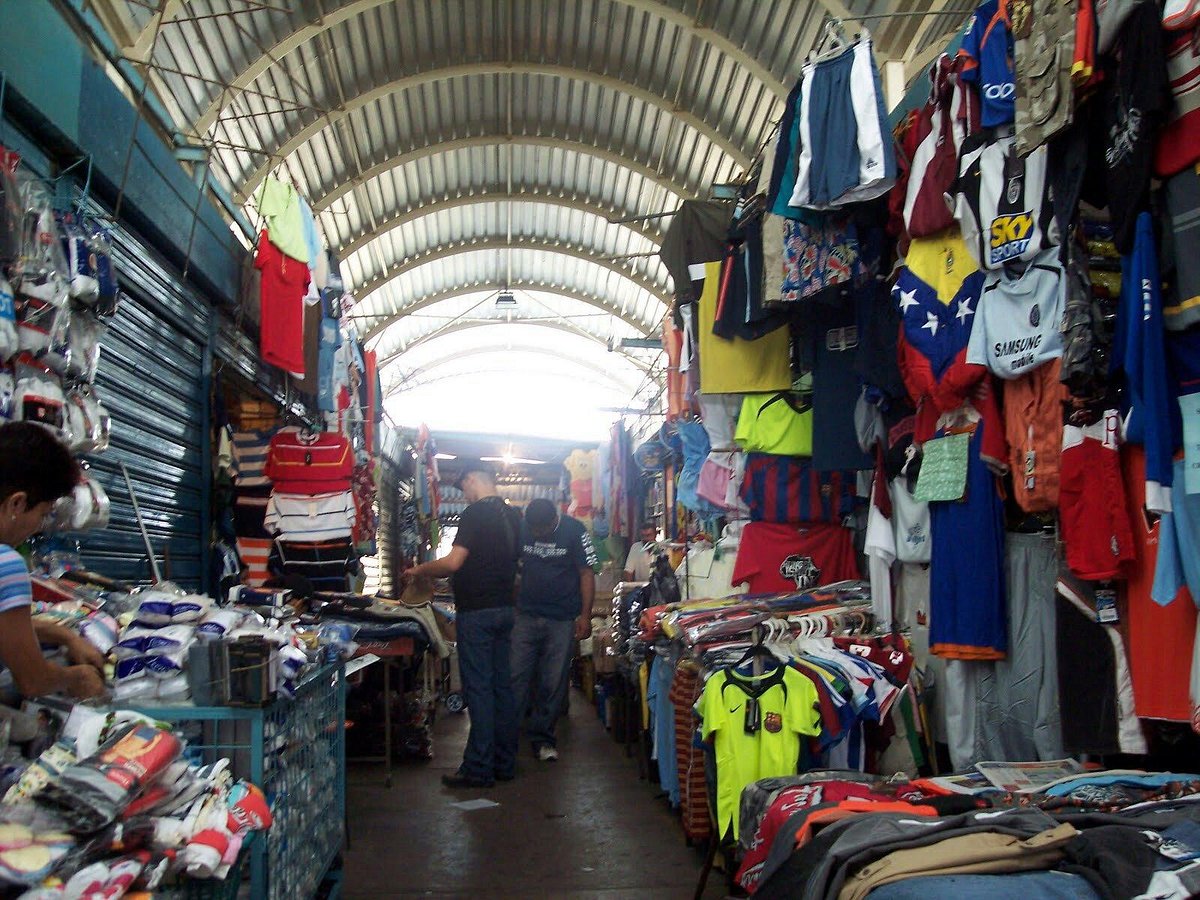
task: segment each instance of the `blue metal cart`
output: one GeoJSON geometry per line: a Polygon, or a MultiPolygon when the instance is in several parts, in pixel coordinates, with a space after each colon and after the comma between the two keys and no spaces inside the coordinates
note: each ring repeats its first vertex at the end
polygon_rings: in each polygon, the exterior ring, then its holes
{"type": "Polygon", "coordinates": [[[250,897],[256,900],[296,900],[313,897],[328,875],[335,884],[329,898],[338,893],[337,865],[344,841],[345,801],[345,716],[346,678],[342,662],[320,666],[300,683],[294,701],[280,698],[263,708],[178,706],[146,706],[138,711],[176,726],[188,741],[188,752],[207,763],[229,756],[234,774],[261,786],[272,805],[274,822],[265,840],[257,839],[249,849],[250,897]]]}

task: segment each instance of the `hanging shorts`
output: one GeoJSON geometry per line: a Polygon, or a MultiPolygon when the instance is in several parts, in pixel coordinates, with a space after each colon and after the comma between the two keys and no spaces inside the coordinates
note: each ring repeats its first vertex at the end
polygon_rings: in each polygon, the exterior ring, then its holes
{"type": "Polygon", "coordinates": [[[791,206],[824,209],[874,199],[887,193],[896,181],[896,165],[879,77],[869,40],[861,40],[835,58],[805,65],[800,110],[800,137],[796,184],[791,200],[791,206]]]}

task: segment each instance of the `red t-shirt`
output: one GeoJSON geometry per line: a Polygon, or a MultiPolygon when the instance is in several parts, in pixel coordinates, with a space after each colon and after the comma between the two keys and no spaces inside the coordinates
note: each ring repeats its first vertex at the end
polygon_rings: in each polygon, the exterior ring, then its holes
{"type": "Polygon", "coordinates": [[[315,494],[349,490],[354,461],[354,455],[345,436],[334,432],[306,434],[295,428],[286,428],[278,432],[271,440],[265,475],[271,480],[276,491],[291,494],[315,494]]]}
{"type": "Polygon", "coordinates": [[[732,577],[732,584],[748,583],[751,594],[797,592],[840,581],[860,578],[850,531],[839,524],[811,523],[801,525],[755,522],[745,525],[732,577]]]}
{"type": "Polygon", "coordinates": [[[304,336],[304,297],[307,291],[310,274],[307,265],[284,254],[269,241],[267,232],[263,231],[258,246],[254,265],[261,270],[261,291],[260,353],[264,361],[301,376],[305,375],[304,336]]]}

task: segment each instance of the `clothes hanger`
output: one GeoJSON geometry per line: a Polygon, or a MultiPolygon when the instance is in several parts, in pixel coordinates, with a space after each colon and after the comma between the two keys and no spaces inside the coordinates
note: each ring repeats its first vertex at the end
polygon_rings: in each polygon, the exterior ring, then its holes
{"type": "Polygon", "coordinates": [[[832,18],[827,20],[818,43],[808,56],[808,63],[813,64],[821,62],[837,57],[851,45],[846,36],[840,19],[832,18]]]}

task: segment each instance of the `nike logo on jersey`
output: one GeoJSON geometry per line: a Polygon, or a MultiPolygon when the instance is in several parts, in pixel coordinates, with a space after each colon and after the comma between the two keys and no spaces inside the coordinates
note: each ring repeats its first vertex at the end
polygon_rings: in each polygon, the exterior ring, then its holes
{"type": "Polygon", "coordinates": [[[1034,222],[1031,211],[1026,211],[1018,214],[997,216],[991,222],[990,261],[993,265],[1022,256],[1028,250],[1034,222]]]}
{"type": "Polygon", "coordinates": [[[739,705],[734,708],[728,711],[730,715],[736,714],[742,707],[743,706],[739,705]]]}

